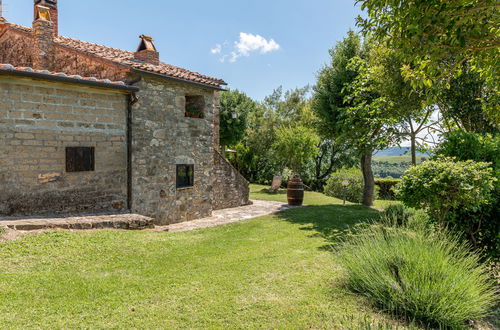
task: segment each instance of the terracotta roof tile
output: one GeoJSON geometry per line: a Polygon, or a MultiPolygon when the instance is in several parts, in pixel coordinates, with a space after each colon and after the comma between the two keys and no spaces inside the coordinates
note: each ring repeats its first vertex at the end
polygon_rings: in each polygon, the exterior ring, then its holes
{"type": "Polygon", "coordinates": [[[32,29],[28,27],[23,26],[16,24],[8,22],[6,22],[9,26],[17,30],[24,32],[31,33],[32,29]]]}
{"type": "MultiPolygon", "coordinates": [[[[158,66],[135,59],[133,52],[123,50],[92,43],[62,36],[57,36],[55,42],[60,45],[73,49],[80,52],[96,56],[109,61],[136,69],[150,72],[171,77],[189,82],[193,82],[213,87],[220,88],[221,85],[227,85],[222,79],[214,78],[161,62],[158,66]]],[[[21,26],[16,24],[7,23],[13,28],[23,32],[31,33],[32,29],[28,27],[21,26]]]]}
{"type": "Polygon", "coordinates": [[[82,77],[78,75],[68,75],[62,72],[51,72],[47,70],[36,70],[30,67],[16,67],[10,64],[4,64],[0,63],[0,71],[27,72],[37,73],[49,76],[54,76],[68,78],[76,80],[81,80],[92,81],[106,84],[126,86],[126,84],[122,81],[112,81],[108,79],[98,79],[94,77],[82,77]]]}

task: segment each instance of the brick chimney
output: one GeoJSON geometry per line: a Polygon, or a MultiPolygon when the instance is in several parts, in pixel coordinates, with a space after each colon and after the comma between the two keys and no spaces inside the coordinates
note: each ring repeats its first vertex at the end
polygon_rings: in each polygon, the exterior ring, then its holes
{"type": "Polygon", "coordinates": [[[151,64],[155,65],[159,65],[160,61],[159,60],[159,53],[156,49],[153,42],[154,40],[150,37],[145,35],[141,35],[140,38],[141,40],[138,48],[134,55],[135,59],[151,64]]]}
{"type": "Polygon", "coordinates": [[[41,6],[49,8],[50,17],[52,22],[55,36],[59,35],[58,34],[58,17],[57,0],[34,0],[35,8],[35,21],[37,17],[37,12],[36,8],[37,6],[41,6]]]}
{"type": "Polygon", "coordinates": [[[54,45],[55,29],[56,27],[52,20],[51,9],[52,8],[36,4],[38,2],[56,3],[56,1],[40,0],[35,0],[35,18],[33,25],[33,41],[32,45],[33,49],[33,67],[36,69],[46,69],[51,70],[53,65],[54,57],[54,45]]]}

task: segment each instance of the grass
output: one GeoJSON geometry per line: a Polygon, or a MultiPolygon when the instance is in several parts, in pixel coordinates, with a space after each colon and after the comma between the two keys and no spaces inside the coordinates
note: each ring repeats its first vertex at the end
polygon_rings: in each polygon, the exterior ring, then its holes
{"type": "MultiPolygon", "coordinates": [[[[250,184],[250,199],[262,200],[275,201],[286,203],[287,201],[287,196],[286,189],[281,189],[276,193],[269,193],[264,191],[269,186],[254,184],[250,184]]],[[[315,192],[306,192],[304,202],[304,204],[309,205],[326,205],[333,204],[340,205],[344,202],[342,200],[332,197],[327,196],[321,193],[315,192]]],[[[391,205],[395,205],[402,204],[401,202],[392,200],[375,200],[373,208],[377,210],[381,210],[385,209],[391,205]]],[[[346,205],[360,205],[354,203],[346,202],[346,205]]]]}
{"type": "MultiPolygon", "coordinates": [[[[366,299],[350,292],[345,285],[345,274],[331,251],[348,228],[361,221],[379,217],[376,210],[357,205],[340,206],[341,201],[316,193],[307,192],[306,201],[310,206],[235,224],[182,233],[115,231],[56,231],[26,236],[16,241],[0,242],[0,323],[3,328],[267,328],[386,328],[396,323],[373,309],[366,299]]],[[[252,186],[252,198],[279,200],[287,199],[282,193],[271,195],[260,193],[258,186],[252,186]]]]}

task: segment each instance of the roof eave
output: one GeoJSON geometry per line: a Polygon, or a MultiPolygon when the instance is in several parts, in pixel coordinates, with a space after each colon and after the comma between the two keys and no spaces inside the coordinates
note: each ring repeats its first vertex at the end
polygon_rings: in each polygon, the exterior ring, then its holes
{"type": "MultiPolygon", "coordinates": [[[[161,74],[139,69],[132,68],[131,70],[136,73],[142,75],[147,75],[180,83],[182,83],[199,87],[219,91],[227,91],[219,86],[217,86],[196,82],[192,81],[174,77],[161,74]]],[[[228,85],[225,83],[221,83],[221,85],[228,85]]]]}
{"type": "Polygon", "coordinates": [[[74,84],[87,85],[87,86],[125,91],[131,93],[139,91],[139,88],[132,86],[126,85],[122,85],[106,83],[96,81],[84,80],[67,77],[57,76],[53,75],[49,75],[42,73],[25,71],[13,70],[8,70],[2,69],[0,72],[0,76],[13,76],[46,80],[65,83],[74,84]]]}

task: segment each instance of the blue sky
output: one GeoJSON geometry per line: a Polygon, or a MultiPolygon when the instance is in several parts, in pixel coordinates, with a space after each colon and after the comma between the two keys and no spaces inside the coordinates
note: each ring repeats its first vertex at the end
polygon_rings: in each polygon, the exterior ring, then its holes
{"type": "MultiPolygon", "coordinates": [[[[360,9],[354,6],[354,0],[197,0],[86,0],[59,0],[59,10],[60,34],[113,47],[134,51],[138,46],[140,34],[151,35],[160,54],[162,61],[194,71],[224,79],[231,88],[238,88],[259,101],[271,93],[273,89],[281,85],[286,89],[314,84],[316,73],[328,59],[328,49],[344,37],[348,29],[355,29],[355,17],[360,14],[360,9]]],[[[11,22],[31,26],[33,18],[33,0],[5,0],[7,11],[4,16],[11,22]]]]}

